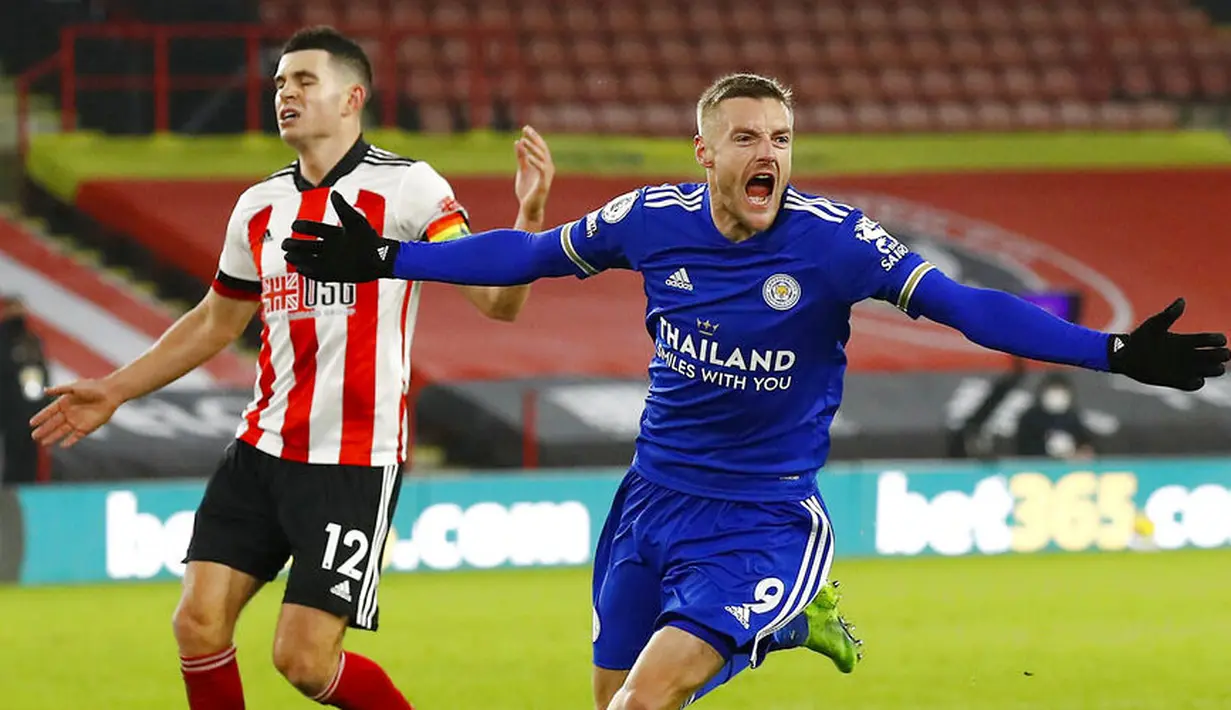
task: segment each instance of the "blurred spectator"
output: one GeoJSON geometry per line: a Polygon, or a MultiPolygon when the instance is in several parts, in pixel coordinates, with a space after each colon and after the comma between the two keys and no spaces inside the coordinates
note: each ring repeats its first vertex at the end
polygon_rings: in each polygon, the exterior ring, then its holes
{"type": "Polygon", "coordinates": [[[28,328],[25,307],[17,297],[0,296],[0,438],[3,442],[3,458],[0,462],[0,485],[30,482],[36,479],[39,462],[39,451],[30,434],[29,420],[43,405],[45,398],[43,393],[48,381],[48,371],[40,339],[28,328]]]}
{"type": "Polygon", "coordinates": [[[1025,376],[1025,363],[1024,359],[1013,357],[1011,368],[994,382],[977,406],[967,417],[959,421],[951,422],[947,434],[947,455],[951,458],[989,458],[995,454],[993,435],[987,426],[988,422],[1009,396],[1020,384],[1025,376]]]}
{"type": "Polygon", "coordinates": [[[1022,416],[1018,424],[1017,441],[1017,453],[1022,456],[1049,457],[1059,459],[1079,459],[1092,457],[1095,453],[1093,435],[1082,421],[1072,385],[1068,377],[1064,373],[1057,372],[1046,375],[1040,382],[1034,403],[1022,416]]]}

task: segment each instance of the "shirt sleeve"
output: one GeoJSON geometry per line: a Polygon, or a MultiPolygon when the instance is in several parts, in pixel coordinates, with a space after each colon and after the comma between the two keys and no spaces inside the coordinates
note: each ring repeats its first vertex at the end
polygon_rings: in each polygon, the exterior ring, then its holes
{"type": "Polygon", "coordinates": [[[575,268],[577,278],[587,278],[609,269],[632,269],[628,246],[644,229],[645,214],[643,206],[643,191],[639,189],[618,196],[611,200],[603,207],[559,228],[560,246],[575,268]]]}
{"type": "Polygon", "coordinates": [[[858,210],[852,210],[839,228],[840,250],[847,289],[847,296],[852,303],[873,298],[891,303],[911,317],[916,318],[921,314],[912,307],[912,297],[923,276],[936,268],[892,235],[882,226],[858,210]]]}
{"type": "MultiPolygon", "coordinates": [[[[211,288],[220,295],[232,299],[258,301],[261,294],[261,282],[252,246],[252,238],[249,231],[254,215],[248,214],[242,197],[234,208],[227,225],[225,238],[216,275],[211,288]]],[[[257,238],[264,238],[263,234],[257,238]]]]}
{"type": "Polygon", "coordinates": [[[403,178],[398,193],[396,235],[389,236],[405,241],[445,242],[465,236],[470,233],[468,213],[458,200],[449,182],[427,163],[419,162],[410,167],[403,178]]]}

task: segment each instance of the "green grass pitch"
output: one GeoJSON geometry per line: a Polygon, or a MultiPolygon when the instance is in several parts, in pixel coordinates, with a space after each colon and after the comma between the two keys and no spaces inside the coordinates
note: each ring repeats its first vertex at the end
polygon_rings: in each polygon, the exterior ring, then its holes
{"type": "MultiPolygon", "coordinates": [[[[846,592],[845,608],[868,645],[865,661],[852,676],[840,676],[825,659],[799,650],[775,654],[763,668],[743,675],[696,706],[711,709],[846,710],[1070,709],[1231,708],[1231,549],[1144,554],[1010,556],[985,558],[838,561],[833,570],[846,592]]],[[[586,569],[390,575],[382,586],[382,629],[376,634],[352,634],[348,647],[382,662],[420,710],[467,709],[549,710],[589,708],[590,607],[586,569]]],[[[56,708],[186,708],[169,621],[179,586],[160,583],[59,588],[0,588],[0,705],[9,710],[56,708]]],[[[281,585],[265,589],[242,617],[237,641],[249,708],[313,708],[280,679],[268,660],[281,585]]]]}

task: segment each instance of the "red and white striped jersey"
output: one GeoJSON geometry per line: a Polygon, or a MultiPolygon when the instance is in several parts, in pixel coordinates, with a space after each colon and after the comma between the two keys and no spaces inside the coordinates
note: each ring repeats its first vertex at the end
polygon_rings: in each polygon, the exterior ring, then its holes
{"type": "Polygon", "coordinates": [[[371,146],[361,139],[317,187],[306,182],[295,163],[248,189],[239,199],[230,220],[213,290],[226,297],[261,301],[262,333],[253,400],[246,409],[237,434],[240,439],[273,456],[300,462],[381,467],[403,462],[408,444],[406,396],[410,380],[410,351],[421,284],[389,279],[360,284],[320,283],[304,278],[286,263],[281,245],[296,218],[338,223],[329,200],[330,191],[338,191],[388,238],[409,241],[453,238],[468,233],[466,216],[447,181],[427,163],[406,159],[371,146]]]}

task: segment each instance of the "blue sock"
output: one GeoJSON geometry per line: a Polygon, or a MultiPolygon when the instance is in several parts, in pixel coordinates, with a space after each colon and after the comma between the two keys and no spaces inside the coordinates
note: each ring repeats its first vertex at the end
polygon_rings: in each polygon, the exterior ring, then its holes
{"type": "MultiPolygon", "coordinates": [[[[805,615],[800,613],[785,626],[772,634],[766,646],[766,653],[802,646],[808,635],[808,621],[805,615]]],[[[728,681],[749,667],[751,658],[749,653],[736,652],[719,671],[697,691],[689,702],[694,702],[728,681]]]]}

